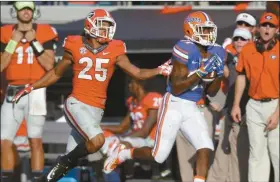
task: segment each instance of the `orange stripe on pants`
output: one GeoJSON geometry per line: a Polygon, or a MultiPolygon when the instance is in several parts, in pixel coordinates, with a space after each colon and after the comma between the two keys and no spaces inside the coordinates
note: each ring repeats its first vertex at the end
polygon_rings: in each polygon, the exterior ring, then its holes
{"type": "Polygon", "coordinates": [[[161,108],[161,112],[160,116],[162,117],[158,118],[159,120],[159,121],[156,134],[155,145],[154,144],[153,154],[151,155],[155,156],[157,154],[160,144],[161,133],[162,129],[165,116],[167,111],[169,99],[171,94],[167,93],[165,99],[166,97],[165,102],[162,103],[164,104],[161,108]]]}

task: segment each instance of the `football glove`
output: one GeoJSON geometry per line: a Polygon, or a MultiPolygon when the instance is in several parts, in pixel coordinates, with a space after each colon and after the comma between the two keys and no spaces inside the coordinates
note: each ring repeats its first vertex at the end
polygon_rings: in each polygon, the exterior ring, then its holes
{"type": "Polygon", "coordinates": [[[215,59],[215,63],[216,69],[217,77],[222,77],[224,74],[224,63],[222,59],[218,56],[217,57],[216,61],[215,59]]]}
{"type": "Polygon", "coordinates": [[[218,56],[216,55],[211,55],[207,61],[205,63],[203,62],[200,67],[196,72],[197,75],[201,78],[205,77],[207,75],[213,71],[214,71],[216,66],[215,63],[218,56]]]}
{"type": "Polygon", "coordinates": [[[12,102],[18,103],[21,98],[22,97],[30,93],[34,88],[33,89],[32,85],[28,84],[25,88],[21,90],[13,97],[12,102]]]}
{"type": "Polygon", "coordinates": [[[169,64],[171,64],[171,60],[170,59],[163,64],[157,67],[160,69],[160,74],[164,76],[169,76],[172,70],[173,66],[171,65],[169,64]]]}

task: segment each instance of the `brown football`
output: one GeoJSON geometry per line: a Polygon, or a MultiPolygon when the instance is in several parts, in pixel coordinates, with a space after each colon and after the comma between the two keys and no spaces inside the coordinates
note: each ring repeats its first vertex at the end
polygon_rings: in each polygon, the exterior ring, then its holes
{"type": "Polygon", "coordinates": [[[216,77],[217,76],[216,71],[212,71],[212,72],[205,76],[202,80],[205,82],[210,82],[214,81],[214,80],[216,77]]]}

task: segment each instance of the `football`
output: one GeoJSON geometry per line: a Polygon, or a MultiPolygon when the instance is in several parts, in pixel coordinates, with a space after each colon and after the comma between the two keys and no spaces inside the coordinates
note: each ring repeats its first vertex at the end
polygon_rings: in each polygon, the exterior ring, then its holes
{"type": "Polygon", "coordinates": [[[211,82],[215,80],[213,79],[215,79],[217,74],[216,71],[212,71],[212,72],[205,76],[202,80],[205,82],[211,82]]]}

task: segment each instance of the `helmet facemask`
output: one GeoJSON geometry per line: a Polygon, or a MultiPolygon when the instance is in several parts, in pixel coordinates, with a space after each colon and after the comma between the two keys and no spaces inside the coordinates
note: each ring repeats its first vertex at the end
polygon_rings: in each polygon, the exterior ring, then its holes
{"type": "Polygon", "coordinates": [[[93,22],[89,17],[88,20],[91,24],[92,25],[90,29],[86,28],[84,29],[87,34],[94,38],[98,38],[98,41],[105,42],[107,42],[113,39],[116,29],[116,24],[114,20],[112,18],[108,17],[97,17],[93,22]],[[109,24],[109,26],[104,26],[104,22],[108,22],[109,24]]]}
{"type": "Polygon", "coordinates": [[[206,21],[205,23],[201,24],[191,24],[190,22],[190,27],[191,27],[193,31],[193,35],[190,37],[187,36],[187,38],[188,38],[195,42],[204,46],[211,46],[215,44],[217,36],[217,26],[211,21],[206,21]],[[209,29],[210,30],[206,33],[205,34],[205,29],[209,29]]]}

